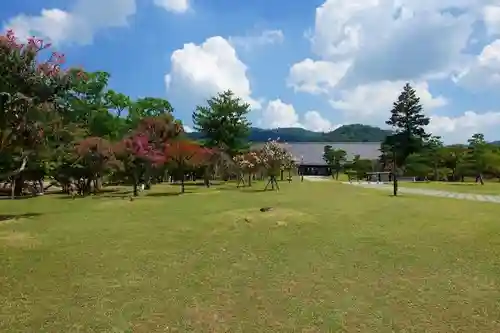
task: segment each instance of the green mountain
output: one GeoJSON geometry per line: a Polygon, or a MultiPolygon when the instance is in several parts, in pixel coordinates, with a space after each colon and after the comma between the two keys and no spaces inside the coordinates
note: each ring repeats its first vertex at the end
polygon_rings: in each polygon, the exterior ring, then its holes
{"type": "MultiPolygon", "coordinates": [[[[256,142],[264,142],[270,139],[278,139],[287,142],[382,142],[387,135],[391,134],[391,130],[384,130],[377,127],[359,124],[353,124],[342,126],[333,131],[324,133],[310,131],[300,128],[289,128],[269,129],[251,128],[249,137],[249,141],[256,142]]],[[[202,134],[194,132],[187,135],[194,139],[202,139],[202,134]]]]}

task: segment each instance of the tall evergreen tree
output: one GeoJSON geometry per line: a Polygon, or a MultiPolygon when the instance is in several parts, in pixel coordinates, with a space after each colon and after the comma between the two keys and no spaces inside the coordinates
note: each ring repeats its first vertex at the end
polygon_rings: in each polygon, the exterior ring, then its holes
{"type": "Polygon", "coordinates": [[[207,102],[208,106],[198,106],[193,114],[193,121],[195,129],[200,132],[205,140],[205,145],[209,147],[216,147],[224,149],[232,156],[247,148],[247,140],[251,123],[246,118],[250,110],[250,105],[234,95],[232,91],[227,90],[208,100],[207,102]]]}
{"type": "Polygon", "coordinates": [[[425,128],[429,123],[430,119],[424,115],[422,106],[420,100],[415,91],[408,82],[404,87],[396,102],[394,102],[390,117],[386,124],[391,125],[395,131],[394,135],[387,137],[383,145],[389,145],[396,154],[396,165],[401,166],[409,155],[422,149],[424,143],[430,138],[430,134],[426,133],[425,128]]]}

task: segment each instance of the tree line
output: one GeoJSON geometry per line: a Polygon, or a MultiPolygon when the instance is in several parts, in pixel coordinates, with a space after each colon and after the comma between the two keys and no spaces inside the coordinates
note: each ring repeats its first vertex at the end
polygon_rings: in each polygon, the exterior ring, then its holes
{"type": "MultiPolygon", "coordinates": [[[[382,142],[387,136],[391,134],[391,130],[385,130],[372,126],[360,124],[351,124],[347,125],[343,125],[333,131],[327,132],[315,132],[300,128],[288,128],[266,129],[251,127],[250,132],[247,139],[252,142],[265,142],[269,139],[279,139],[285,142],[357,142],[382,142]]],[[[196,132],[187,134],[194,139],[203,139],[203,134],[196,132]]]]}
{"type": "Polygon", "coordinates": [[[197,106],[192,116],[195,129],[204,136],[202,140],[195,141],[187,136],[181,122],[174,117],[174,109],[167,99],[151,97],[133,99],[108,87],[109,73],[101,71],[89,72],[76,68],[65,68],[66,60],[64,54],[48,51],[51,46],[40,39],[32,37],[23,45],[10,30],[0,38],[0,183],[2,192],[9,192],[13,198],[28,193],[42,194],[50,186],[57,185],[67,193],[84,195],[99,192],[104,183],[132,185],[134,196],[138,194],[140,188],[150,189],[153,184],[167,179],[180,180],[183,193],[186,174],[203,178],[207,187],[215,175],[224,178],[263,171],[270,177],[270,185],[275,188],[277,173],[291,163],[292,158],[282,146],[275,141],[269,141],[261,149],[250,151],[248,136],[251,123],[246,119],[251,107],[229,91],[224,91],[207,100],[206,105],[197,106]],[[247,160],[248,156],[256,157],[250,168],[247,160]],[[48,52],[48,59],[43,58],[48,52]]]}
{"type": "Polygon", "coordinates": [[[394,103],[386,124],[392,126],[393,133],[385,138],[381,146],[381,155],[377,161],[365,160],[357,156],[351,161],[347,161],[347,153],[341,149],[334,149],[330,146],[325,146],[323,158],[332,168],[334,176],[338,177],[339,172],[354,173],[359,178],[365,177],[368,172],[383,171],[394,173],[400,176],[410,176],[422,180],[447,181],[464,181],[466,177],[472,177],[479,183],[484,184],[484,178],[500,178],[500,146],[486,142],[483,134],[479,133],[473,134],[466,144],[445,145],[439,136],[435,136],[425,130],[430,121],[425,115],[419,98],[414,88],[410,84],[406,84],[398,98],[394,103]]]}

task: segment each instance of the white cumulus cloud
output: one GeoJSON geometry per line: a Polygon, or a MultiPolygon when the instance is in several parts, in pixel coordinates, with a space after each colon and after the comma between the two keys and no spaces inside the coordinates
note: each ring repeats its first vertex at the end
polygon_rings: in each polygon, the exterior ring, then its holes
{"type": "Polygon", "coordinates": [[[452,117],[448,116],[431,116],[431,121],[427,129],[435,135],[439,135],[443,137],[446,143],[452,144],[455,143],[465,143],[474,133],[481,133],[485,135],[486,140],[498,140],[498,129],[500,126],[500,112],[491,111],[483,113],[477,113],[473,111],[467,111],[460,115],[452,117]]]}
{"type": "Polygon", "coordinates": [[[485,24],[487,30],[490,35],[500,34],[500,5],[488,5],[483,8],[483,20],[485,24]]]}
{"type": "MultiPolygon", "coordinates": [[[[366,121],[381,126],[388,117],[389,113],[393,106],[393,102],[396,101],[405,83],[404,81],[382,81],[373,84],[361,85],[349,90],[340,91],[338,98],[330,100],[330,103],[333,108],[344,112],[346,118],[352,121],[366,121]]],[[[426,110],[437,108],[446,105],[448,101],[443,96],[433,96],[426,82],[420,82],[412,85],[416,91],[418,97],[420,97],[420,101],[426,110]]]]}
{"type": "Polygon", "coordinates": [[[459,73],[455,79],[457,83],[472,90],[481,91],[481,90],[498,89],[500,88],[500,39],[497,39],[484,47],[481,53],[464,69],[459,73]]]}
{"type": "Polygon", "coordinates": [[[83,45],[91,44],[96,33],[101,30],[110,28],[127,26],[129,18],[136,13],[136,4],[135,0],[110,0],[106,1],[94,0],[77,0],[74,6],[68,10],[64,10],[56,8],[50,9],[43,9],[39,15],[35,16],[30,16],[22,14],[8,20],[4,27],[6,29],[13,29],[18,37],[23,40],[33,35],[38,37],[47,39],[54,44],[69,43],[75,43],[83,45]]]}
{"type": "Polygon", "coordinates": [[[476,9],[479,5],[472,0],[445,1],[387,0],[327,0],[317,8],[314,27],[309,33],[312,49],[320,60],[305,59],[291,67],[289,80],[295,89],[314,93],[325,90],[325,86],[333,88],[340,84],[344,87],[381,81],[420,80],[448,75],[462,63],[464,56],[461,52],[467,44],[473,28],[473,23],[481,16],[476,9]],[[444,10],[451,7],[462,10],[463,15],[453,15],[444,10]],[[330,71],[330,75],[326,75],[324,71],[330,71]]]}
{"type": "Polygon", "coordinates": [[[225,38],[218,36],[207,38],[207,40],[199,45],[192,43],[185,44],[182,48],[174,51],[171,56],[171,72],[165,76],[165,82],[168,90],[175,95],[184,95],[188,93],[190,99],[197,98],[208,98],[222,91],[230,89],[237,96],[249,103],[253,109],[259,109],[261,106],[260,102],[251,97],[252,93],[250,82],[247,76],[247,66],[239,59],[235,49],[225,38]]]}
{"type": "Polygon", "coordinates": [[[280,30],[265,30],[258,33],[252,33],[245,36],[233,36],[229,37],[229,42],[236,47],[240,47],[246,50],[250,50],[262,46],[282,43],[284,39],[284,33],[280,30]]]}
{"type": "Polygon", "coordinates": [[[293,105],[285,103],[281,99],[277,99],[268,102],[266,106],[262,111],[262,116],[259,121],[259,125],[264,128],[290,128],[288,127],[302,128],[318,132],[324,132],[331,131],[339,126],[333,124],[322,116],[318,111],[307,111],[304,115],[302,121],[300,118],[293,105]]]}
{"type": "Polygon", "coordinates": [[[326,93],[330,92],[344,76],[351,64],[350,62],[346,61],[336,63],[327,61],[315,61],[309,58],[295,64],[291,67],[287,81],[288,86],[293,87],[295,91],[300,91],[313,94],[326,93]]]}
{"type": "Polygon", "coordinates": [[[170,12],[177,13],[183,13],[189,10],[190,6],[189,0],[154,0],[154,4],[170,12]]]}

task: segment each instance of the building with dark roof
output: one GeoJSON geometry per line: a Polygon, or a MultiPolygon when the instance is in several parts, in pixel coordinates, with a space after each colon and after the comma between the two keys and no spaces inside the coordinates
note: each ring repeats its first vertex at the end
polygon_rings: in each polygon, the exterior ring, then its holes
{"type": "MultiPolygon", "coordinates": [[[[378,142],[362,142],[358,143],[348,142],[344,143],[334,142],[299,142],[295,143],[282,143],[283,146],[293,155],[301,173],[305,175],[330,175],[331,171],[327,164],[323,159],[324,147],[328,145],[332,146],[333,149],[341,149],[346,151],[348,161],[352,160],[357,154],[362,159],[377,160],[381,154],[380,149],[382,144],[378,142]]],[[[255,148],[260,148],[264,143],[254,145],[255,148]]]]}

